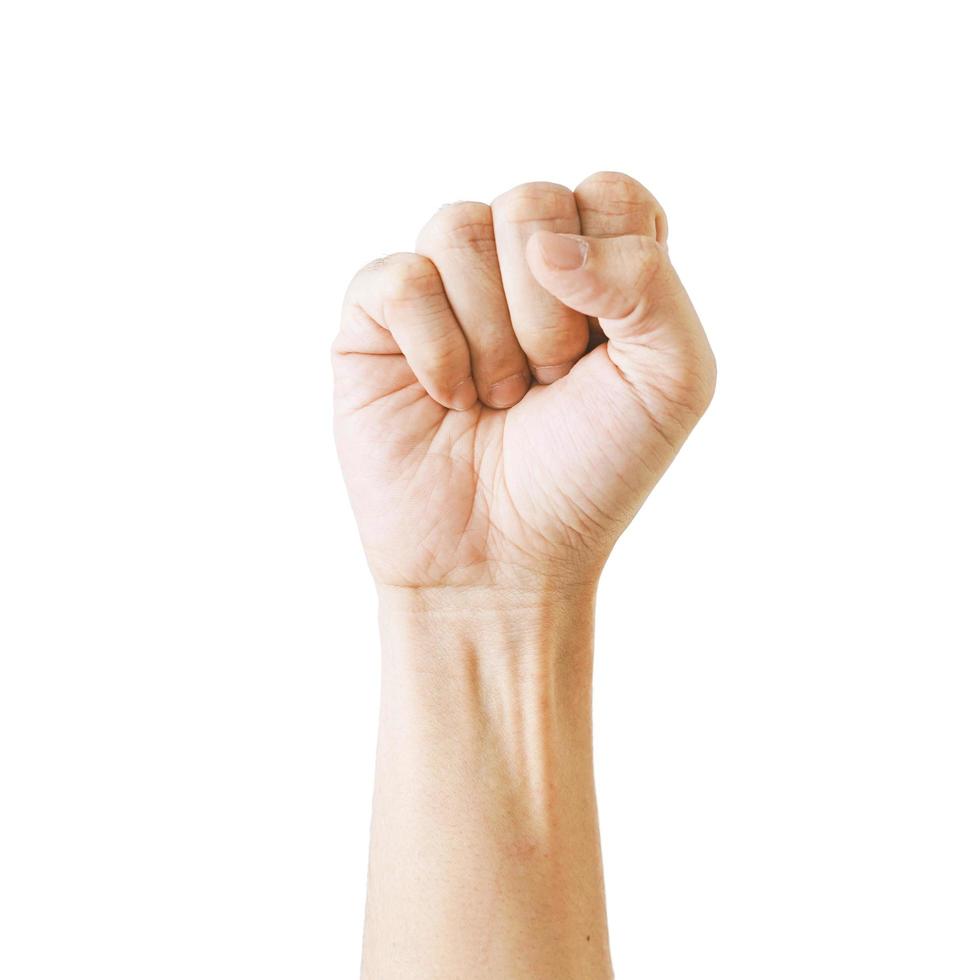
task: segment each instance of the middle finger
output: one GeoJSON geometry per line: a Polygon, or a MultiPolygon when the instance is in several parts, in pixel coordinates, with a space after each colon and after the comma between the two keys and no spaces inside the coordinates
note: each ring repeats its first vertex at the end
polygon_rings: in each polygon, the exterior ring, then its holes
{"type": "Polygon", "coordinates": [[[532,234],[541,229],[561,233],[581,233],[579,217],[574,195],[569,189],[557,184],[539,182],[520,185],[497,198],[492,204],[493,222],[502,279],[514,329],[537,381],[547,385],[568,373],[576,360],[585,352],[588,341],[587,320],[583,315],[568,308],[543,288],[532,276],[525,255],[525,247],[532,234]]]}

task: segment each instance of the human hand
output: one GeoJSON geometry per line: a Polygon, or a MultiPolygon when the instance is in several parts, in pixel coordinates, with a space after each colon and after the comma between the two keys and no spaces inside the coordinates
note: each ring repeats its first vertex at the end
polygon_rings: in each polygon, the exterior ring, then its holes
{"type": "Polygon", "coordinates": [[[423,227],[414,253],[400,253],[370,264],[354,277],[345,299],[340,332],[334,346],[336,436],[341,462],[371,569],[379,585],[422,589],[457,586],[551,591],[595,582],[613,544],[671,461],[710,401],[715,383],[715,362],[697,315],[668,257],[665,213],[649,192],[626,175],[602,172],[589,177],[574,191],[548,182],[520,185],[488,205],[468,202],[446,205],[423,227]]]}

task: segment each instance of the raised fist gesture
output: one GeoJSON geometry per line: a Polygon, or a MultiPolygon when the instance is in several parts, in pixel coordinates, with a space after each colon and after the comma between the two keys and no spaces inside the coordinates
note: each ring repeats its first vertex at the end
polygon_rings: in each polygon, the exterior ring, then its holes
{"type": "Polygon", "coordinates": [[[420,588],[447,586],[558,587],[595,580],[614,542],[665,469],[712,398],[715,362],[697,316],[668,256],[664,209],[642,185],[623,174],[602,172],[588,178],[573,191],[557,184],[529,182],[505,193],[489,204],[464,202],[443,206],[420,232],[415,250],[369,263],[350,284],[334,353],[337,437],[343,468],[373,573],[380,585],[420,588]]]}

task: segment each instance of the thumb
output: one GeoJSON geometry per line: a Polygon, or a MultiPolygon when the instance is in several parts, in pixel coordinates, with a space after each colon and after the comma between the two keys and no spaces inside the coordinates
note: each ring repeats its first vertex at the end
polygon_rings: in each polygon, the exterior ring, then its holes
{"type": "Polygon", "coordinates": [[[651,236],[635,235],[601,238],[538,231],[528,241],[526,255],[532,274],[545,289],[570,308],[597,319],[609,340],[608,354],[626,379],[640,389],[653,387],[700,415],[706,408],[714,388],[715,366],[711,350],[692,304],[669,259],[666,247],[651,236]]]}

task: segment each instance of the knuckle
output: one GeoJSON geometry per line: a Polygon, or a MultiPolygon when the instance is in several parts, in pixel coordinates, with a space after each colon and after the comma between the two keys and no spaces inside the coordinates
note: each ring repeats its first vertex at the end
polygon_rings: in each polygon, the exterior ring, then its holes
{"type": "Polygon", "coordinates": [[[423,299],[441,295],[443,291],[441,279],[435,266],[429,259],[416,253],[404,253],[389,255],[381,261],[380,271],[384,278],[384,292],[387,299],[394,301],[423,299]]]}
{"type": "Polygon", "coordinates": [[[575,195],[580,213],[593,212],[608,217],[637,219],[662,242],[666,236],[666,215],[662,206],[646,187],[634,178],[624,173],[612,171],[599,171],[589,176],[576,187],[575,195]]]}
{"type": "Polygon", "coordinates": [[[462,250],[494,252],[495,248],[491,207],[481,202],[464,201],[445,205],[426,223],[419,236],[418,243],[422,251],[462,250]]]}
{"type": "Polygon", "coordinates": [[[345,299],[345,303],[356,294],[362,291],[370,280],[374,278],[377,273],[383,266],[385,259],[383,258],[375,258],[358,269],[349,282],[345,299]]]}
{"type": "Polygon", "coordinates": [[[614,171],[598,171],[585,178],[576,188],[576,193],[584,189],[607,189],[618,194],[635,198],[647,198],[651,196],[645,187],[638,181],[625,173],[614,171]]]}
{"type": "Polygon", "coordinates": [[[577,218],[577,210],[573,192],[563,185],[549,182],[533,182],[520,185],[497,197],[492,204],[492,210],[495,216],[505,221],[516,223],[520,222],[561,218],[577,218]]]}

